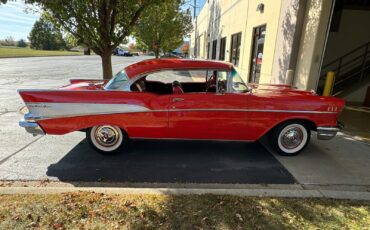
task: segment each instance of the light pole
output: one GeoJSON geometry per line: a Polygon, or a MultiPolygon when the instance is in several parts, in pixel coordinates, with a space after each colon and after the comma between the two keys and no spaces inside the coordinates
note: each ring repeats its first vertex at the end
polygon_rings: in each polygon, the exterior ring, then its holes
{"type": "Polygon", "coordinates": [[[196,8],[196,0],[194,0],[193,10],[194,12],[194,58],[197,58],[197,23],[196,8]]]}

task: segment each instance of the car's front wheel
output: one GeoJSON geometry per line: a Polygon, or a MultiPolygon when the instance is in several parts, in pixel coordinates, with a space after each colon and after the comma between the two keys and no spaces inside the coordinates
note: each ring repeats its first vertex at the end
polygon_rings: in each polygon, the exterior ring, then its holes
{"type": "Polygon", "coordinates": [[[285,156],[292,156],[296,155],[302,151],[306,147],[310,140],[310,130],[304,123],[300,122],[296,122],[292,121],[293,122],[286,122],[276,127],[272,133],[271,137],[272,145],[278,154],[285,156]]]}
{"type": "Polygon", "coordinates": [[[99,152],[107,154],[114,153],[116,153],[123,149],[123,148],[127,143],[128,139],[127,134],[118,127],[116,126],[107,125],[103,125],[101,126],[95,126],[91,128],[88,129],[86,133],[86,137],[89,143],[99,152]]]}

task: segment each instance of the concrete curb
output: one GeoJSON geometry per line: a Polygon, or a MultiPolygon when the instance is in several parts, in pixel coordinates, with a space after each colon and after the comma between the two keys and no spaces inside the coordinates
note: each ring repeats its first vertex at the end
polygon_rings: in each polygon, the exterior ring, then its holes
{"type": "Polygon", "coordinates": [[[165,195],[198,195],[205,194],[228,195],[260,197],[298,198],[323,198],[338,199],[361,200],[370,200],[370,192],[354,191],[317,190],[308,190],[300,189],[296,190],[290,189],[209,189],[201,188],[203,189],[181,188],[124,188],[102,187],[0,187],[0,195],[29,194],[56,194],[70,192],[91,192],[113,194],[142,194],[165,195]]]}

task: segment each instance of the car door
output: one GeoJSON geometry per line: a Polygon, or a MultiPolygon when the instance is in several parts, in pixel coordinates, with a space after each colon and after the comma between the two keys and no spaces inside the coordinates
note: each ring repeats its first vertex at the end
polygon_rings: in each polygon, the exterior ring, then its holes
{"type": "MultiPolygon", "coordinates": [[[[171,138],[186,139],[226,140],[248,140],[247,119],[247,92],[237,92],[233,91],[232,80],[232,73],[228,71],[217,71],[217,83],[215,92],[208,92],[188,93],[173,95],[170,96],[169,117],[169,127],[168,131],[171,138]]],[[[213,71],[206,71],[209,73],[215,72],[213,71]]]]}

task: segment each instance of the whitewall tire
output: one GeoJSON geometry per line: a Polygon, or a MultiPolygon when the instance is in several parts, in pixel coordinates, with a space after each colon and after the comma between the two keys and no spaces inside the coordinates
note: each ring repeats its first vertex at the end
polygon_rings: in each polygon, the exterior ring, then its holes
{"type": "Polygon", "coordinates": [[[271,141],[274,148],[278,154],[286,156],[292,156],[296,155],[302,151],[306,147],[309,142],[311,133],[305,124],[301,122],[297,122],[291,121],[293,122],[286,122],[276,127],[272,133],[272,137],[271,141]]]}
{"type": "Polygon", "coordinates": [[[106,125],[103,125],[99,126],[95,126],[87,130],[86,135],[86,137],[89,143],[98,151],[102,153],[115,153],[119,152],[126,143],[128,139],[127,134],[118,127],[116,126],[106,125]]]}

